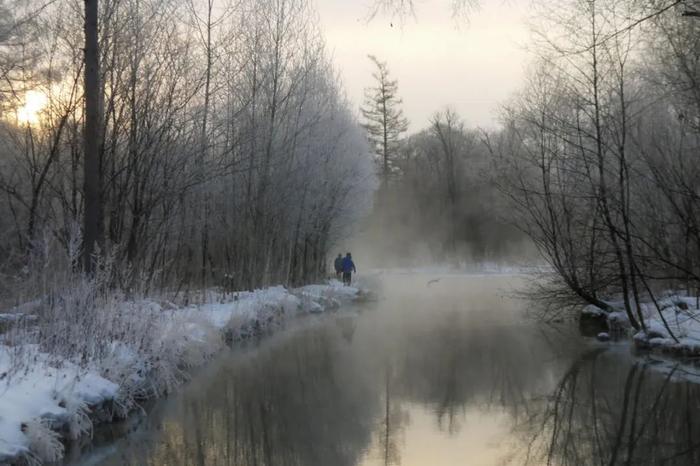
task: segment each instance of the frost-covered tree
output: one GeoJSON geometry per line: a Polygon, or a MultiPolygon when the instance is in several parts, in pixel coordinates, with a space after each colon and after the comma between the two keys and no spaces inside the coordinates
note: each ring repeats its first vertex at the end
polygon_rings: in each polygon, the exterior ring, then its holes
{"type": "MultiPolygon", "coordinates": [[[[219,285],[240,289],[279,283],[303,283],[324,274],[326,252],[368,205],[374,188],[373,160],[361,127],[352,115],[325,49],[313,8],[308,0],[252,0],[205,2],[100,0],[98,15],[99,64],[97,68],[99,132],[89,139],[98,149],[99,200],[104,214],[89,226],[104,232],[100,252],[110,257],[111,286],[194,289],[219,285]]],[[[84,1],[49,2],[33,12],[29,38],[0,45],[0,56],[17,57],[11,48],[31,45],[32,60],[11,68],[13,83],[0,124],[0,233],[3,239],[0,272],[6,278],[8,299],[17,294],[42,295],[57,287],[65,274],[42,275],[42,270],[66,270],[66,257],[74,258],[75,245],[95,233],[83,226],[89,199],[83,190],[85,154],[86,96],[83,90],[85,32],[84,1]],[[44,104],[29,121],[6,117],[22,112],[31,90],[41,95],[44,104]],[[9,286],[15,279],[23,286],[9,286]],[[31,285],[42,278],[41,287],[31,285]]],[[[25,0],[3,0],[0,5],[14,13],[25,0]]],[[[11,22],[2,16],[0,28],[11,22]]]]}
{"type": "Polygon", "coordinates": [[[639,10],[639,2],[563,0],[555,4],[543,2],[538,47],[541,62],[504,115],[505,129],[492,141],[497,169],[504,189],[513,203],[516,222],[531,238],[554,271],[534,295],[546,299],[559,313],[566,305],[588,303],[608,311],[623,310],[632,326],[645,332],[648,319],[644,303],[654,305],[670,336],[675,338],[663,316],[657,295],[668,289],[683,289],[693,294],[700,284],[697,192],[692,181],[699,171],[695,156],[700,142],[697,121],[697,23],[682,17],[685,6],[679,4],[649,20],[645,28],[620,28],[639,10]]]}
{"type": "Polygon", "coordinates": [[[376,68],[373,74],[375,85],[365,89],[365,99],[361,112],[365,120],[363,125],[367,132],[369,139],[379,159],[382,182],[385,188],[391,175],[396,169],[395,159],[398,155],[399,143],[402,136],[408,129],[408,122],[401,109],[402,100],[398,95],[398,81],[391,79],[387,64],[381,61],[371,54],[369,58],[376,68]]]}
{"type": "MultiPolygon", "coordinates": [[[[626,18],[626,22],[620,24],[617,32],[626,31],[678,7],[683,7],[682,14],[687,17],[700,17],[700,11],[696,0],[630,0],[627,4],[634,6],[636,15],[626,18]]],[[[373,18],[379,14],[385,14],[402,19],[415,15],[416,0],[374,0],[370,5],[369,18],[373,18]]],[[[450,8],[454,17],[461,17],[468,18],[469,14],[488,1],[478,0],[445,0],[441,3],[450,8]]]]}

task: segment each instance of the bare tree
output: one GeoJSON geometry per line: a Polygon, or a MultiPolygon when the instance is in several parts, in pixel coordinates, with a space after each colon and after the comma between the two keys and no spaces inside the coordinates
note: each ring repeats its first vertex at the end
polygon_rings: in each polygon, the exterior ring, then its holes
{"type": "Polygon", "coordinates": [[[85,199],[83,244],[84,266],[86,272],[90,273],[94,270],[93,257],[96,247],[103,243],[102,171],[100,145],[101,138],[102,106],[102,92],[100,86],[100,57],[98,28],[99,6],[98,0],[85,0],[85,18],[84,23],[85,45],[84,49],[85,57],[84,85],[85,89],[85,115],[83,167],[84,184],[83,193],[85,199]]]}
{"type": "MultiPolygon", "coordinates": [[[[225,3],[207,3],[205,13],[193,16],[192,5],[171,0],[153,2],[104,0],[97,10],[99,50],[88,50],[98,76],[90,75],[89,84],[98,90],[97,104],[79,89],[88,56],[82,56],[87,31],[94,46],[94,29],[82,21],[86,5],[93,20],[96,6],[74,0],[61,7],[55,3],[34,18],[42,30],[34,65],[25,64],[35,75],[12,76],[45,89],[47,104],[40,112],[40,123],[25,126],[3,118],[0,134],[8,152],[0,165],[0,182],[4,260],[0,270],[13,278],[18,270],[34,270],[26,251],[53,260],[71,252],[79,233],[74,226],[83,222],[84,254],[91,243],[90,262],[82,254],[83,267],[88,271],[99,245],[101,262],[109,257],[109,285],[131,289],[140,285],[192,289],[217,284],[239,288],[253,288],[272,283],[304,283],[325,274],[325,253],[369,203],[373,187],[372,160],[360,126],[352,116],[328,58],[310,4],[303,0],[225,3]],[[84,144],[97,151],[97,164],[91,163],[84,144]],[[90,118],[97,109],[98,123],[90,118]]],[[[44,291],[59,285],[61,274],[44,281],[44,291]]],[[[16,109],[22,104],[19,94],[7,104],[16,109]]]]}
{"type": "Polygon", "coordinates": [[[449,109],[443,112],[439,112],[433,117],[431,122],[432,130],[439,140],[445,164],[445,173],[447,193],[447,197],[450,207],[449,217],[451,221],[451,227],[450,242],[453,255],[456,253],[457,232],[458,206],[458,172],[456,164],[460,156],[459,152],[464,151],[465,145],[463,140],[464,134],[463,126],[455,112],[449,109]]]}

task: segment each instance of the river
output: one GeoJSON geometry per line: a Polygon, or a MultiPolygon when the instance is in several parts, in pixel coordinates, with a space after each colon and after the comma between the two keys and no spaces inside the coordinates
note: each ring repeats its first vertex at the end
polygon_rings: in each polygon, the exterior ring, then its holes
{"type": "Polygon", "coordinates": [[[262,341],[232,348],[194,376],[192,381],[171,397],[157,402],[124,424],[100,428],[91,444],[70,450],[68,465],[224,465],[355,466],[400,465],[412,466],[473,465],[682,465],[700,464],[700,385],[687,381],[694,377],[689,366],[673,366],[653,358],[633,355],[627,343],[601,343],[581,336],[573,322],[547,326],[531,318],[531,305],[513,297],[512,291],[523,287],[524,279],[513,276],[445,275],[407,272],[378,274],[370,280],[379,297],[376,302],[348,307],[336,313],[305,319],[262,341]]]}

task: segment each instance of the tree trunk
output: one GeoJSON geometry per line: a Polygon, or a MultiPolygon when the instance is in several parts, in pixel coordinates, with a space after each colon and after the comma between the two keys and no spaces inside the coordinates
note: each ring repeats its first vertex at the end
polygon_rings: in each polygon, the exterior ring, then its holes
{"type": "Polygon", "coordinates": [[[86,273],[90,274],[94,272],[94,265],[93,256],[96,246],[101,243],[102,217],[101,182],[99,145],[101,117],[99,65],[98,18],[98,0],[85,0],[85,21],[84,25],[85,43],[85,69],[84,73],[85,83],[84,171],[84,222],[83,253],[84,269],[86,273]]]}

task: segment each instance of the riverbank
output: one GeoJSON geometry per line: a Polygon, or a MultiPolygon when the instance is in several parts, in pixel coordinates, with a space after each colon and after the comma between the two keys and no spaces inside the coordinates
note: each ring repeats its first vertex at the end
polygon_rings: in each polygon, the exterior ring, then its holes
{"type": "MultiPolygon", "coordinates": [[[[601,340],[607,338],[609,334],[626,335],[631,336],[636,348],[675,356],[683,358],[696,358],[700,356],[700,310],[698,297],[672,293],[668,293],[655,303],[642,303],[641,308],[644,319],[646,330],[637,331],[633,329],[625,312],[621,311],[608,312],[595,306],[590,305],[583,308],[581,314],[583,319],[598,320],[608,327],[609,332],[603,332],[600,336],[601,340]]],[[[621,308],[621,303],[615,302],[609,302],[612,308],[621,308]]]]}
{"type": "Polygon", "coordinates": [[[8,314],[5,319],[7,327],[0,334],[0,464],[30,463],[37,464],[61,460],[64,452],[63,441],[91,434],[94,424],[122,419],[139,406],[139,401],[166,395],[188,379],[192,369],[203,365],[230,342],[272,331],[290,317],[336,309],[343,303],[357,299],[363,293],[357,288],[344,286],[335,280],[323,285],[312,285],[290,290],[283,287],[274,287],[251,292],[229,293],[207,292],[202,304],[178,306],[169,301],[144,299],[132,301],[115,297],[96,310],[88,322],[51,322],[51,329],[68,333],[77,328],[83,334],[79,341],[55,346],[56,351],[48,351],[37,342],[51,341],[41,334],[47,327],[33,315],[8,314]]]}

